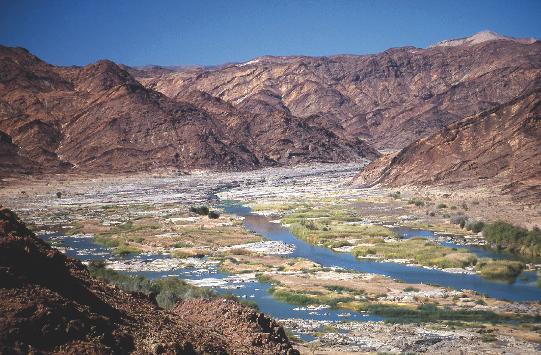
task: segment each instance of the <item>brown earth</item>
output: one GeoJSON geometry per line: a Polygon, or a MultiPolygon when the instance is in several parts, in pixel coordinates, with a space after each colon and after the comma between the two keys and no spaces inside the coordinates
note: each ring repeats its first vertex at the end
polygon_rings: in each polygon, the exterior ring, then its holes
{"type": "Polygon", "coordinates": [[[516,200],[541,201],[541,91],[539,87],[534,91],[495,108],[448,126],[441,131],[429,137],[416,141],[399,152],[385,156],[371,163],[355,178],[354,183],[360,185],[374,185],[379,183],[390,186],[411,185],[457,185],[467,187],[492,185],[500,187],[503,193],[512,194],[516,200]]]}
{"type": "Polygon", "coordinates": [[[188,300],[180,303],[170,312],[157,307],[153,299],[138,293],[126,293],[113,286],[91,278],[85,266],[76,260],[68,258],[33,235],[11,210],[0,209],[0,353],[67,353],[71,354],[144,353],[244,353],[260,354],[295,353],[280,326],[273,320],[232,300],[217,299],[209,300],[188,300]]]}
{"type": "Polygon", "coordinates": [[[354,161],[366,156],[372,159],[380,155],[359,139],[342,140],[332,132],[288,113],[265,114],[266,125],[255,125],[248,121],[254,118],[232,108],[224,115],[205,110],[216,103],[214,98],[205,96],[189,101],[171,99],[160,93],[144,87],[127,72],[113,62],[104,60],[84,67],[58,67],[47,64],[23,49],[0,46],[0,129],[3,133],[2,140],[16,146],[1,150],[14,157],[0,163],[3,172],[14,166],[26,171],[26,163],[30,160],[33,170],[45,172],[121,172],[166,169],[180,170],[197,168],[214,169],[243,169],[311,161],[354,161]]]}
{"type": "Polygon", "coordinates": [[[541,42],[533,40],[519,40],[483,32],[471,37],[453,42],[445,42],[425,49],[411,47],[393,48],[381,53],[370,55],[345,55],[326,57],[295,56],[291,57],[260,57],[246,63],[225,65],[217,68],[193,68],[171,72],[142,70],[140,75],[135,68],[132,72],[146,87],[154,89],[172,98],[186,97],[190,92],[199,91],[228,103],[237,109],[260,114],[254,118],[259,126],[267,125],[269,112],[290,113],[313,124],[330,130],[342,138],[361,137],[377,148],[401,148],[420,138],[431,134],[451,123],[497,106],[523,94],[538,84],[537,79],[541,78],[541,42]]]}

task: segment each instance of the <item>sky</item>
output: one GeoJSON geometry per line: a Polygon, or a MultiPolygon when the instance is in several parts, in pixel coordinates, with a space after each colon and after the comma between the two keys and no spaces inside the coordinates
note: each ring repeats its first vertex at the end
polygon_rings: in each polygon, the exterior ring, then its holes
{"type": "Polygon", "coordinates": [[[25,48],[47,62],[58,65],[85,65],[100,59],[108,59],[128,65],[156,64],[161,65],[210,65],[246,61],[261,55],[320,55],[377,53],[389,48],[410,45],[422,48],[445,39],[465,37],[483,30],[491,30],[508,36],[541,38],[541,0],[481,0],[430,0],[393,1],[387,0],[285,0],[281,1],[265,0],[240,1],[232,0],[155,1],[131,0],[0,0],[0,44],[25,48]]]}

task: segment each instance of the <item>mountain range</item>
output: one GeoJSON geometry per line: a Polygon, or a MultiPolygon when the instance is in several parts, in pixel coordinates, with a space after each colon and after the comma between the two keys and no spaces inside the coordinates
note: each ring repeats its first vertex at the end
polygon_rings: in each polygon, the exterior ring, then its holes
{"type": "MultiPolygon", "coordinates": [[[[482,32],[468,38],[444,41],[427,48],[401,47],[370,55],[343,55],[324,57],[293,56],[289,57],[263,56],[247,62],[211,67],[131,67],[104,60],[82,67],[60,67],[48,64],[21,48],[0,47],[0,175],[58,172],[116,172],[205,169],[236,170],[310,162],[346,162],[377,159],[382,151],[406,149],[393,160],[408,155],[419,166],[423,160],[411,146],[449,132],[467,130],[470,126],[460,123],[475,117],[497,117],[494,129],[510,129],[508,122],[520,120],[529,135],[527,117],[535,117],[537,111],[525,102],[538,95],[541,79],[541,42],[533,39],[517,39],[498,35],[492,32],[482,32]],[[505,111],[520,101],[527,105],[518,110],[520,116],[505,111]]],[[[373,165],[359,181],[389,183],[410,182],[420,175],[391,174],[388,168],[384,178],[374,178],[375,173],[390,157],[384,156],[373,165]]],[[[523,149],[514,150],[496,171],[503,171],[524,154],[530,157],[539,150],[539,141],[534,139],[523,149]]],[[[496,144],[494,140],[483,140],[478,148],[488,151],[496,144]]],[[[501,139],[521,139],[520,133],[501,132],[501,139]]],[[[426,180],[441,180],[442,171],[437,179],[428,173],[426,180]]],[[[429,163],[438,165],[440,157],[429,163]]],[[[436,137],[432,144],[441,144],[436,137]]],[[[441,157],[446,155],[442,144],[441,157]]],[[[486,174],[475,170],[482,178],[486,174]]]]}

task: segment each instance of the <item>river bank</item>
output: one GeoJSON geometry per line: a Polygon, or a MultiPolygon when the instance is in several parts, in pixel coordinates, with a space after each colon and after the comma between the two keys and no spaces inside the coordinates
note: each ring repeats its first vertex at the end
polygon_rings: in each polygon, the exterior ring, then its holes
{"type": "MultiPolygon", "coordinates": [[[[515,338],[530,345],[540,341],[537,330],[540,294],[532,271],[510,284],[481,279],[472,273],[444,271],[390,260],[357,259],[347,248],[373,243],[375,237],[387,243],[423,236],[442,244],[458,243],[459,238],[472,241],[467,235],[450,233],[453,226],[439,234],[419,227],[423,219],[408,210],[409,204],[402,200],[397,206],[384,202],[393,197],[378,189],[351,189],[346,183],[359,167],[351,165],[329,166],[321,165],[243,173],[196,174],[189,176],[132,176],[125,179],[102,177],[94,180],[44,181],[0,190],[0,201],[31,222],[45,240],[82,260],[105,259],[109,268],[149,278],[178,277],[198,286],[214,288],[218,293],[230,293],[257,304],[261,311],[283,320],[294,334],[310,344],[317,344],[325,349],[343,349],[343,330],[333,332],[305,331],[302,325],[289,320],[300,319],[307,322],[373,322],[386,329],[392,329],[397,314],[409,313],[409,319],[425,325],[408,325],[422,333],[426,326],[457,327],[455,345],[459,346],[460,332],[471,332],[489,327],[492,335],[486,338],[476,336],[471,338],[489,348],[495,346],[493,340],[513,329],[515,338]],[[332,203],[336,207],[345,200],[349,209],[362,211],[352,219],[340,218],[340,225],[329,225],[353,235],[339,237],[352,245],[315,245],[295,236],[284,221],[288,213],[300,208],[318,211],[332,203]],[[206,205],[219,214],[218,219],[192,213],[190,207],[206,205]],[[232,199],[240,202],[227,203],[232,199]]],[[[352,329],[347,333],[353,337],[368,337],[361,329],[358,333],[352,329]]],[[[303,216],[317,226],[322,216],[303,216]]],[[[344,217],[341,207],[332,209],[337,217],[344,217]]],[[[423,338],[428,342],[433,336],[428,332],[423,338]]],[[[407,351],[409,345],[405,343],[400,349],[407,351]]]]}

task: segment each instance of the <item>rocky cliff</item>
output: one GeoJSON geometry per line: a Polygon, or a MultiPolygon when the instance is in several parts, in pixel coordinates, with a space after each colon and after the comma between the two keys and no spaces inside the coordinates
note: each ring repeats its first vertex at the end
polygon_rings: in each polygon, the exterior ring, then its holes
{"type": "Polygon", "coordinates": [[[500,187],[504,193],[512,193],[515,198],[540,202],[541,196],[541,88],[541,87],[499,106],[450,125],[437,133],[412,143],[398,153],[386,155],[368,165],[355,179],[355,184],[372,186],[379,183],[390,186],[409,185],[422,185],[453,184],[461,186],[480,186],[495,185],[500,187]]]}
{"type": "Polygon", "coordinates": [[[223,354],[227,353],[248,354],[295,354],[282,328],[273,320],[234,301],[218,298],[210,300],[187,300],[179,303],[175,309],[168,311],[159,308],[153,299],[138,293],[126,293],[113,286],[91,278],[85,266],[76,260],[68,258],[33,235],[12,211],[0,208],[0,353],[60,353],[67,354],[154,353],[185,354],[206,353],[223,354]]]}

